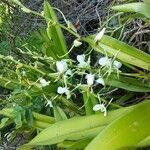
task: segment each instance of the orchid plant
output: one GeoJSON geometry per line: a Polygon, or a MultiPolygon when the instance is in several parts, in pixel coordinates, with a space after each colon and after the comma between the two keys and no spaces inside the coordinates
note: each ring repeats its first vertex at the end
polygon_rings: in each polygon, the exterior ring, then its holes
{"type": "MultiPolygon", "coordinates": [[[[81,37],[71,22],[67,20],[61,11],[56,8],[51,7],[47,1],[44,2],[44,13],[38,13],[29,9],[24,6],[17,0],[12,0],[18,5],[27,13],[31,13],[40,16],[46,20],[47,26],[42,38],[46,41],[43,46],[44,50],[40,53],[33,52],[28,49],[26,52],[20,50],[21,57],[24,54],[30,61],[18,60],[15,57],[0,55],[0,65],[1,69],[0,84],[3,88],[8,89],[10,94],[4,98],[2,105],[4,109],[0,110],[0,115],[5,116],[1,121],[0,128],[5,128],[13,124],[14,134],[18,132],[29,134],[31,141],[21,148],[31,148],[38,145],[54,145],[56,149],[60,148],[65,149],[82,149],[91,150],[92,145],[95,150],[104,145],[101,149],[107,149],[103,143],[98,144],[97,140],[106,142],[111,135],[117,149],[121,148],[122,141],[116,145],[116,141],[121,140],[124,133],[120,123],[127,121],[128,126],[124,125],[124,129],[130,131],[125,142],[127,147],[135,144],[140,145],[149,136],[149,120],[147,124],[142,120],[144,114],[147,121],[150,119],[146,113],[150,113],[149,108],[150,103],[146,102],[135,106],[124,108],[122,103],[118,103],[123,99],[127,100],[134,97],[136,92],[146,93],[150,91],[149,85],[147,84],[149,75],[147,73],[149,69],[149,60],[150,56],[145,53],[118,40],[106,35],[107,28],[103,28],[95,35],[91,35],[87,37],[81,37]],[[74,59],[69,57],[69,53],[74,50],[74,47],[81,49],[82,43],[88,44],[92,50],[87,50],[82,54],[76,55],[74,59]],[[71,48],[68,50],[62,30],[63,29],[75,36],[71,48]],[[58,11],[63,17],[66,25],[60,24],[53,10],[58,11]],[[129,140],[131,136],[135,135],[135,130],[139,130],[143,138],[137,136],[135,142],[129,140]],[[97,53],[98,57],[91,55],[94,49],[97,53]],[[142,124],[141,131],[138,124],[142,124]],[[118,134],[117,129],[119,129],[121,134],[118,134]],[[37,136],[33,137],[36,132],[37,136]],[[121,92],[124,94],[122,98],[121,92]],[[143,129],[147,129],[145,133],[143,129]],[[114,133],[116,130],[117,136],[114,133]]],[[[5,135],[9,139],[11,134],[7,133],[5,135]]],[[[106,145],[111,146],[107,142],[106,145]]]]}

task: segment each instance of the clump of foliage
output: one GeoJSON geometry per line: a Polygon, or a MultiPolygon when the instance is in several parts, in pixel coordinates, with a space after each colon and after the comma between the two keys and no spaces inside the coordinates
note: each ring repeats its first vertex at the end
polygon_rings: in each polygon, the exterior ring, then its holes
{"type": "MultiPolygon", "coordinates": [[[[71,22],[67,20],[61,11],[55,8],[51,7],[47,1],[44,2],[44,10],[41,14],[27,8],[18,1],[13,0],[24,12],[34,14],[44,18],[47,24],[47,28],[40,31],[37,35],[41,41],[40,47],[41,51],[33,51],[29,48],[23,49],[18,49],[21,57],[17,60],[14,56],[0,54],[0,68],[1,66],[0,86],[9,90],[10,94],[9,96],[1,99],[3,109],[0,110],[2,117],[0,126],[1,130],[2,139],[8,138],[9,140],[15,138],[19,132],[27,137],[27,142],[19,148],[22,149],[31,149],[34,147],[45,149],[83,149],[87,150],[108,149],[114,150],[119,149],[138,148],[145,147],[150,145],[150,132],[149,128],[150,124],[149,108],[150,104],[147,94],[150,90],[149,70],[150,66],[150,55],[125,43],[105,34],[108,28],[102,28],[99,33],[85,37],[80,36],[71,22]],[[70,58],[69,54],[74,48],[79,49],[84,42],[90,47],[83,54],[77,55],[74,60],[70,58]],[[136,97],[136,94],[141,94],[144,101],[133,106],[123,107],[125,102],[136,97]],[[62,29],[72,34],[75,38],[69,51],[62,30],[62,29]],[[55,14],[54,10],[60,11],[67,25],[60,24],[55,14]],[[97,60],[92,54],[94,50],[100,54],[97,60]],[[11,128],[12,132],[8,131],[7,128],[11,128]]],[[[149,19],[149,11],[150,5],[146,3],[138,4],[126,4],[131,7],[125,7],[125,11],[135,12],[146,21],[149,19]],[[141,13],[141,6],[143,8],[141,13]]],[[[112,8],[120,11],[124,11],[124,6],[117,6],[112,8]]]]}

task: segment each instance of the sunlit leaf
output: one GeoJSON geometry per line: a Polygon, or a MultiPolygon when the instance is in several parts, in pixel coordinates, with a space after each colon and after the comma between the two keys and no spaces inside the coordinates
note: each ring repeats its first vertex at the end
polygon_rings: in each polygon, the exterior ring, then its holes
{"type": "MultiPolygon", "coordinates": [[[[58,25],[58,20],[56,15],[53,9],[47,1],[45,0],[44,3],[44,15],[46,18],[48,26],[47,28],[47,32],[49,39],[50,44],[51,42],[51,49],[48,49],[48,51],[53,51],[56,57],[57,55],[61,56],[67,53],[67,48],[64,36],[61,29],[58,25]]],[[[57,58],[58,60],[58,57],[57,58]]]]}
{"type": "Polygon", "coordinates": [[[67,118],[67,117],[64,111],[58,106],[53,108],[54,110],[54,116],[56,121],[66,120],[67,118]]]}
{"type": "Polygon", "coordinates": [[[78,138],[80,133],[82,130],[82,132],[87,130],[92,129],[96,127],[100,127],[106,125],[115,119],[119,117],[122,113],[127,111],[129,109],[129,110],[133,108],[131,107],[132,108],[128,107],[130,108],[126,108],[116,110],[109,113],[108,112],[108,116],[106,117],[102,114],[93,115],[81,117],[76,117],[62,121],[60,121],[52,125],[48,128],[44,130],[39,134],[32,140],[26,145],[32,145],[30,146],[39,145],[49,145],[58,143],[63,141],[67,139],[73,135],[74,134],[78,132],[78,138]]]}
{"type": "Polygon", "coordinates": [[[94,36],[92,36],[82,39],[87,42],[88,42],[89,45],[95,50],[101,53],[106,54],[106,53],[111,57],[117,57],[115,58],[121,61],[138,67],[148,70],[150,69],[150,55],[144,52],[143,51],[128,45],[128,44],[122,42],[116,39],[106,35],[104,35],[100,42],[97,45],[94,41],[94,36]]]}
{"type": "Polygon", "coordinates": [[[0,125],[0,129],[4,127],[7,123],[7,120],[8,122],[9,118],[4,118],[2,119],[1,120],[0,125]]]}
{"type": "Polygon", "coordinates": [[[148,1],[147,1],[144,3],[140,2],[138,3],[130,3],[117,6],[112,7],[113,10],[115,10],[123,12],[134,12],[139,13],[143,15],[148,18],[150,18],[150,6],[148,1]],[[148,2],[148,5],[147,3],[148,2]]]}
{"type": "Polygon", "coordinates": [[[135,146],[148,136],[150,135],[150,129],[149,131],[150,123],[150,115],[148,115],[150,112],[150,108],[149,110],[150,105],[150,101],[148,100],[133,107],[129,110],[123,113],[122,114],[121,116],[116,119],[111,123],[103,130],[99,134],[96,138],[94,138],[90,144],[84,149],[87,150],[95,150],[100,149],[107,150],[109,149],[114,150],[119,149],[123,147],[126,147],[135,146]]]}

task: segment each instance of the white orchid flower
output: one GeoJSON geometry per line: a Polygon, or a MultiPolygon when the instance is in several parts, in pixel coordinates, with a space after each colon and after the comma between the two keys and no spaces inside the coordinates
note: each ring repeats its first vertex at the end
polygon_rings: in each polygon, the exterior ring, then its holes
{"type": "Polygon", "coordinates": [[[77,55],[77,61],[79,62],[78,66],[81,68],[87,68],[85,67],[89,66],[90,62],[90,59],[88,59],[87,63],[85,60],[85,55],[83,54],[81,55],[77,55]]]}
{"type": "Polygon", "coordinates": [[[107,67],[111,65],[111,59],[110,59],[107,57],[103,57],[99,59],[99,64],[102,66],[107,66],[107,67]]]}
{"type": "Polygon", "coordinates": [[[95,75],[93,74],[88,74],[84,77],[87,79],[87,84],[90,86],[92,86],[94,82],[95,75]]]}
{"type": "Polygon", "coordinates": [[[50,82],[49,80],[48,82],[44,79],[42,78],[39,80],[42,87],[48,86],[50,82]]]}
{"type": "Polygon", "coordinates": [[[102,84],[104,87],[105,84],[104,79],[100,77],[100,78],[96,80],[96,83],[102,84]]]}
{"type": "Polygon", "coordinates": [[[105,104],[96,104],[93,108],[94,111],[99,111],[99,110],[104,113],[104,117],[105,116],[107,115],[107,111],[105,106],[103,105],[105,104]]]}
{"type": "Polygon", "coordinates": [[[75,39],[73,43],[74,48],[75,47],[80,47],[78,46],[82,45],[82,41],[81,43],[78,39],[75,39]]]}
{"type": "Polygon", "coordinates": [[[113,63],[113,66],[117,68],[117,69],[121,68],[122,65],[123,64],[115,60],[113,63]]]}
{"type": "Polygon", "coordinates": [[[69,99],[71,97],[70,92],[67,87],[58,87],[57,92],[57,93],[62,94],[66,94],[67,95],[67,99],[69,99]]]}
{"type": "Polygon", "coordinates": [[[77,61],[80,63],[85,62],[85,55],[83,54],[81,55],[77,55],[77,61]]]}
{"type": "Polygon", "coordinates": [[[67,63],[65,61],[61,60],[61,61],[56,62],[57,71],[61,73],[61,74],[67,71],[68,67],[67,63]]]}
{"type": "Polygon", "coordinates": [[[100,41],[103,36],[106,29],[107,28],[104,28],[96,35],[94,40],[96,41],[94,42],[100,41]]]}

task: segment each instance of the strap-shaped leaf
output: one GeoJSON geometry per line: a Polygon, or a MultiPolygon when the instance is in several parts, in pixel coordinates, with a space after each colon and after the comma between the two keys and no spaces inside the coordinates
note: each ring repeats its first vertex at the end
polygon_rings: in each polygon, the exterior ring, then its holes
{"type": "Polygon", "coordinates": [[[104,54],[107,53],[110,57],[116,56],[116,58],[123,62],[134,65],[135,66],[148,70],[150,69],[150,55],[142,51],[127,44],[116,39],[106,35],[104,35],[100,42],[97,45],[94,41],[94,36],[92,36],[82,39],[87,42],[88,42],[91,47],[95,50],[99,52],[104,54]]]}
{"type": "MultiPolygon", "coordinates": [[[[121,114],[129,109],[132,109],[132,107],[130,107],[126,108],[120,109],[110,112],[107,117],[104,117],[103,114],[99,114],[95,115],[80,117],[76,117],[62,121],[57,122],[54,124],[50,126],[52,127],[47,128],[40,133],[32,140],[27,144],[24,146],[29,145],[33,146],[40,145],[49,145],[58,143],[63,141],[67,139],[76,133],[78,133],[77,137],[79,137],[80,131],[82,135],[83,133],[83,131],[89,130],[93,128],[102,126],[106,125],[112,121],[120,116],[121,114]]],[[[85,132],[86,134],[88,133],[86,132],[85,132]]]]}
{"type": "Polygon", "coordinates": [[[59,55],[63,55],[67,53],[67,48],[64,36],[61,29],[58,25],[58,20],[56,15],[53,9],[47,1],[45,0],[44,3],[44,14],[47,21],[48,26],[47,28],[47,32],[51,45],[51,49],[49,49],[49,51],[53,51],[53,52],[56,56],[59,55]]]}
{"type": "Polygon", "coordinates": [[[144,102],[139,104],[127,111],[123,113],[122,114],[119,118],[116,119],[103,130],[99,134],[85,149],[86,150],[96,150],[100,149],[105,150],[115,150],[120,149],[123,147],[130,147],[135,146],[148,136],[150,135],[150,111],[150,101],[146,101],[144,102]]]}
{"type": "Polygon", "coordinates": [[[83,140],[75,141],[64,141],[64,142],[57,145],[59,148],[62,148],[66,150],[83,150],[88,144],[92,139],[81,139],[83,140]]]}
{"type": "Polygon", "coordinates": [[[86,115],[96,114],[95,113],[93,110],[93,106],[97,104],[97,101],[95,97],[93,97],[91,93],[90,94],[90,90],[89,92],[83,92],[83,96],[84,104],[86,115]]]}
{"type": "Polygon", "coordinates": [[[150,4],[150,1],[148,0],[144,0],[144,3],[149,4],[150,4]]]}
{"type": "Polygon", "coordinates": [[[117,6],[112,7],[113,10],[115,10],[123,12],[132,12],[139,13],[143,15],[148,18],[150,18],[150,6],[148,1],[144,3],[140,2],[138,3],[133,3],[125,4],[117,6]]]}
{"type": "Polygon", "coordinates": [[[66,120],[67,118],[67,117],[64,111],[58,106],[57,106],[53,108],[54,112],[54,117],[56,121],[66,120]]]}
{"type": "Polygon", "coordinates": [[[139,92],[150,92],[150,81],[148,81],[145,83],[144,84],[141,80],[134,78],[122,76],[120,75],[118,79],[117,75],[111,75],[106,81],[106,85],[108,85],[123,89],[130,91],[139,92]]]}

